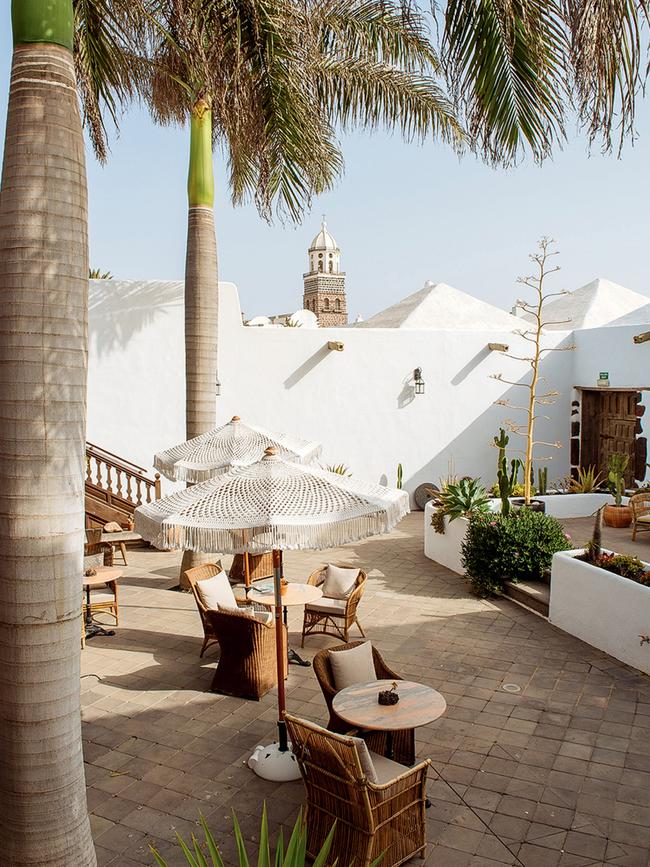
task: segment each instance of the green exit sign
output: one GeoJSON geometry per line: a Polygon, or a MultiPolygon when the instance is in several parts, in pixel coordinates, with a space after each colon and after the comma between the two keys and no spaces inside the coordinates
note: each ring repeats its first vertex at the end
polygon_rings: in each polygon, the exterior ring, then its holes
{"type": "Polygon", "coordinates": [[[610,379],[609,378],[609,373],[607,372],[600,372],[599,375],[599,379],[604,380],[610,379]]]}

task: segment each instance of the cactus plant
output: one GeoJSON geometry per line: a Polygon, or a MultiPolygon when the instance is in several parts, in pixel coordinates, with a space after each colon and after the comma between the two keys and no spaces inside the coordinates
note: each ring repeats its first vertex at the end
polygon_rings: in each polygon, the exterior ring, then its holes
{"type": "Polygon", "coordinates": [[[506,451],[506,447],[509,442],[509,438],[506,434],[504,429],[500,428],[500,437],[494,437],[494,443],[499,451],[497,466],[497,486],[502,504],[502,514],[507,515],[510,511],[510,498],[517,483],[518,473],[522,462],[518,459],[512,459],[510,463],[510,473],[508,470],[506,451]]]}
{"type": "Polygon", "coordinates": [[[615,499],[615,505],[620,506],[622,501],[622,497],[625,491],[625,479],[624,475],[629,463],[629,456],[621,453],[615,453],[610,456],[608,468],[608,480],[611,491],[615,499]]]}
{"type": "Polygon", "coordinates": [[[402,464],[398,463],[397,470],[397,488],[402,490],[403,472],[402,464]]]}
{"type": "Polygon", "coordinates": [[[547,493],[548,475],[548,467],[538,468],[538,493],[543,496],[547,493]]]}

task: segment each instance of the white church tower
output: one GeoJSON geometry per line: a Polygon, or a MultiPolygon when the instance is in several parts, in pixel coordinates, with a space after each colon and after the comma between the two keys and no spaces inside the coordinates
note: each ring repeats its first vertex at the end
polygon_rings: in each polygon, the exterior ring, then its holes
{"type": "Polygon", "coordinates": [[[327,229],[325,218],[323,219],[320,230],[313,240],[308,250],[309,264],[309,271],[303,275],[304,288],[303,299],[303,307],[313,312],[317,316],[319,327],[346,325],[348,320],[345,290],[345,273],[340,271],[340,250],[335,240],[327,229]]]}

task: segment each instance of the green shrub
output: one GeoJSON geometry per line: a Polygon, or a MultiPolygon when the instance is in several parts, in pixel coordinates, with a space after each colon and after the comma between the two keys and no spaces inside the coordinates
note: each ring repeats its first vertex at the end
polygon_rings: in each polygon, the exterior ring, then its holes
{"type": "Polygon", "coordinates": [[[546,514],[523,508],[507,515],[495,514],[475,514],[470,519],[470,524],[461,548],[462,562],[474,592],[481,597],[502,591],[504,580],[514,581],[539,580],[550,567],[553,553],[572,548],[569,537],[558,520],[546,514]]]}

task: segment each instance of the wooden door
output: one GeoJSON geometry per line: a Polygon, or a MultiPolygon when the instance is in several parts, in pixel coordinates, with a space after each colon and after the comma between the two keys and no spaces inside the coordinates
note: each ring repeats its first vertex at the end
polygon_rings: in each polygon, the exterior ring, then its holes
{"type": "Polygon", "coordinates": [[[633,391],[608,391],[587,391],[583,392],[581,434],[581,464],[583,468],[593,465],[606,477],[610,456],[615,453],[622,453],[629,456],[629,462],[626,474],[626,484],[631,485],[634,481],[636,406],[638,395],[633,391]]]}

